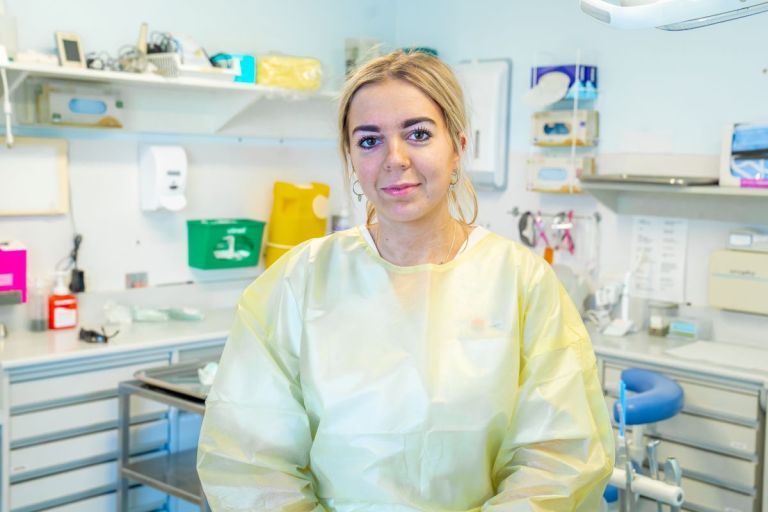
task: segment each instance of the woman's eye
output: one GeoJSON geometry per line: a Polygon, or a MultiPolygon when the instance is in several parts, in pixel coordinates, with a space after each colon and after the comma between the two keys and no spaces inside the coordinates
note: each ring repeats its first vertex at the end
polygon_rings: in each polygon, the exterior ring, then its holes
{"type": "Polygon", "coordinates": [[[377,141],[376,137],[370,136],[366,136],[368,137],[362,137],[358,142],[358,146],[364,149],[369,149],[375,146],[377,142],[377,141]]]}
{"type": "Polygon", "coordinates": [[[424,129],[417,129],[410,133],[410,139],[416,141],[421,142],[426,141],[430,138],[432,134],[428,130],[424,129]]]}

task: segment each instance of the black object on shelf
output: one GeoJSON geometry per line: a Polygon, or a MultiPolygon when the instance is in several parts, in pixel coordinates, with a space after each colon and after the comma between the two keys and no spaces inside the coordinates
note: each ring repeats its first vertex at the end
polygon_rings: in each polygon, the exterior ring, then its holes
{"type": "Polygon", "coordinates": [[[0,292],[0,305],[14,305],[22,303],[22,298],[21,291],[17,290],[7,291],[0,292]]]}

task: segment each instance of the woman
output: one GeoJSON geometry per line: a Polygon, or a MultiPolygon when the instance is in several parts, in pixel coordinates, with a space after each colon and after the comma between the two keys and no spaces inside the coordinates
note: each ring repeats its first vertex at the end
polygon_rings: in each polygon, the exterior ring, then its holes
{"type": "Polygon", "coordinates": [[[336,511],[340,512],[471,511],[596,511],[613,464],[612,434],[597,376],[594,354],[580,317],[547,264],[524,248],[472,224],[476,214],[475,194],[461,167],[467,124],[460,87],[448,66],[426,54],[395,52],[368,63],[349,79],[342,94],[339,125],[343,159],[351,166],[352,192],[368,199],[368,225],[303,243],[274,264],[245,291],[207,403],[198,456],[199,473],[213,511],[336,511]]]}

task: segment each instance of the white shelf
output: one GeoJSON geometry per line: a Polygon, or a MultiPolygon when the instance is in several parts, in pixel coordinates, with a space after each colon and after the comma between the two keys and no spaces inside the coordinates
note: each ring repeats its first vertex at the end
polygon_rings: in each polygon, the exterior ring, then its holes
{"type": "MultiPolygon", "coordinates": [[[[32,117],[34,109],[28,96],[22,95],[20,87],[29,79],[100,83],[105,84],[123,100],[124,130],[137,133],[160,133],[237,136],[265,138],[325,140],[335,138],[336,93],[327,91],[311,92],[224,81],[182,77],[168,78],[149,73],[142,74],[84,69],[21,63],[10,63],[4,66],[7,71],[11,99],[18,114],[15,119],[32,117]]],[[[54,129],[57,125],[33,125],[54,129]]],[[[115,129],[103,129],[107,132],[115,129]]]]}
{"type": "Polygon", "coordinates": [[[244,91],[265,96],[293,99],[311,98],[321,96],[331,98],[334,93],[326,92],[310,92],[265,86],[256,84],[248,84],[239,82],[223,81],[219,79],[207,79],[180,77],[176,78],[168,78],[152,73],[136,73],[94,70],[85,68],[71,68],[38,64],[16,63],[10,63],[3,67],[9,71],[9,82],[13,82],[15,77],[25,73],[29,77],[35,77],[68,80],[100,82],[117,84],[122,83],[140,86],[201,89],[205,90],[238,91],[244,91]]]}
{"type": "Polygon", "coordinates": [[[715,196],[730,196],[755,197],[768,199],[768,189],[712,186],[678,186],[646,184],[591,183],[582,182],[582,189],[595,192],[602,191],[621,194],[654,194],[658,193],[667,194],[681,194],[715,196]]]}
{"type": "Polygon", "coordinates": [[[610,209],[618,213],[634,215],[648,215],[715,220],[731,222],[762,222],[768,215],[768,190],[747,188],[711,186],[676,186],[641,184],[587,183],[582,182],[582,188],[610,209]]]}

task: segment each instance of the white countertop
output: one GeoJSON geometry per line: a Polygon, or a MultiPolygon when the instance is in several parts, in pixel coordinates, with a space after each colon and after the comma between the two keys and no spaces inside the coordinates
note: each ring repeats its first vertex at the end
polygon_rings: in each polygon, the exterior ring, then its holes
{"type": "MultiPolygon", "coordinates": [[[[87,357],[95,357],[151,348],[155,348],[199,341],[205,341],[225,338],[228,334],[235,316],[234,307],[207,311],[202,321],[174,321],[150,323],[134,323],[121,329],[119,334],[107,343],[89,343],[78,340],[79,328],[39,332],[21,331],[11,332],[8,337],[0,341],[0,371],[33,364],[43,364],[87,357]]],[[[101,327],[95,325],[86,327],[92,329],[101,327]]],[[[116,329],[109,327],[107,334],[116,329]]]]}
{"type": "MultiPolygon", "coordinates": [[[[56,331],[35,332],[23,331],[11,332],[8,338],[0,341],[0,370],[25,366],[122,353],[139,350],[226,338],[234,319],[234,307],[207,311],[203,321],[175,321],[152,323],[135,323],[123,328],[117,336],[105,344],[89,343],[78,340],[79,328],[56,331]]],[[[765,370],[746,369],[728,365],[728,360],[720,364],[672,355],[667,350],[683,346],[692,342],[650,336],[643,331],[624,337],[613,337],[591,332],[594,351],[601,357],[629,359],[654,365],[685,370],[713,375],[734,381],[760,385],[768,390],[768,344],[765,351],[765,370]]],[[[738,350],[739,345],[733,344],[734,349],[738,350]]]]}
{"type": "MultiPolygon", "coordinates": [[[[684,346],[693,342],[685,340],[678,340],[651,336],[644,332],[639,332],[623,337],[606,336],[599,333],[591,332],[593,346],[597,356],[627,359],[670,368],[685,370],[717,376],[734,381],[760,385],[768,390],[768,343],[764,351],[765,361],[764,370],[749,368],[742,368],[732,364],[728,361],[716,364],[709,361],[681,357],[668,353],[667,350],[684,346]]],[[[741,345],[729,343],[737,351],[741,345]]],[[[746,348],[755,352],[755,347],[751,346],[746,348]]]]}

